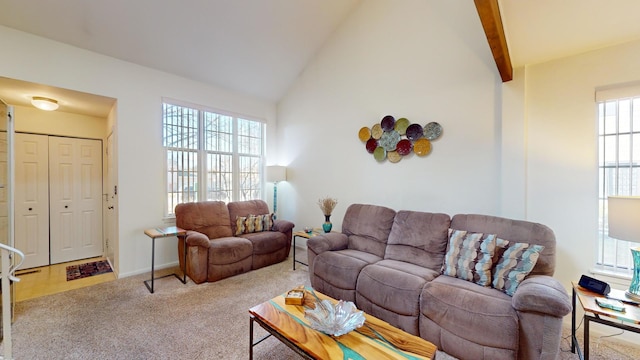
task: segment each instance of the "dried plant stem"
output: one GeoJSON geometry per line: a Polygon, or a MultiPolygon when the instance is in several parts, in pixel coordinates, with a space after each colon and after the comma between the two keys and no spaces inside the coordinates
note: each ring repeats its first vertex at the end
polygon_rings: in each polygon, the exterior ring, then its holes
{"type": "Polygon", "coordinates": [[[324,215],[327,216],[331,215],[334,209],[338,202],[337,199],[334,199],[327,196],[318,200],[318,204],[321,209],[322,210],[324,215]]]}

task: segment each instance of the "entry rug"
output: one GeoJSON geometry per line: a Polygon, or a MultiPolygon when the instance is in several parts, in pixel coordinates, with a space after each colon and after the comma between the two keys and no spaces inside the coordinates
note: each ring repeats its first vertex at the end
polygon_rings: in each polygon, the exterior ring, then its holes
{"type": "Polygon", "coordinates": [[[66,271],[67,277],[67,281],[69,281],[106,273],[113,272],[107,260],[103,260],[101,261],[91,262],[83,264],[67,266],[66,271]]]}

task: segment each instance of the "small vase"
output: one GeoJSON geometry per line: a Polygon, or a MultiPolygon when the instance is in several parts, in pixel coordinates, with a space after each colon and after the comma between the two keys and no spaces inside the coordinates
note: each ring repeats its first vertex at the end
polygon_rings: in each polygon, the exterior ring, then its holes
{"type": "Polygon", "coordinates": [[[331,232],[332,227],[332,223],[330,221],[330,216],[332,215],[325,215],[325,221],[322,226],[323,229],[325,233],[327,233],[331,232]]]}

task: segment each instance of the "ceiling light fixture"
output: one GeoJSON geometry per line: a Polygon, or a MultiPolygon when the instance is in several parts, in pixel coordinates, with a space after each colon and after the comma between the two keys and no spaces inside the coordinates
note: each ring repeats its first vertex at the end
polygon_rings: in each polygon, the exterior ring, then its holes
{"type": "Polygon", "coordinates": [[[58,109],[59,105],[58,106],[58,101],[50,98],[44,97],[34,96],[31,101],[32,105],[39,109],[47,111],[53,111],[57,109],[58,109]]]}

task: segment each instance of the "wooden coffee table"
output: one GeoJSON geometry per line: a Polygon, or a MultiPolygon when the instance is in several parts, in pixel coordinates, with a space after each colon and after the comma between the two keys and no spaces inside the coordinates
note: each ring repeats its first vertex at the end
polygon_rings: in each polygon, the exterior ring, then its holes
{"type": "MultiPolygon", "coordinates": [[[[385,322],[365,313],[365,325],[347,334],[338,337],[327,335],[311,328],[304,316],[305,307],[298,305],[286,305],[284,293],[268,301],[253,307],[249,310],[250,316],[250,359],[253,359],[253,347],[272,335],[306,359],[335,359],[358,358],[356,354],[367,359],[432,359],[436,351],[435,345],[419,337],[407,333],[385,322]],[[255,321],[270,334],[255,342],[253,338],[253,327],[255,321]]],[[[314,298],[307,288],[305,296],[305,306],[314,306],[314,298]]],[[[317,296],[322,299],[335,300],[323,294],[316,292],[317,296]]]]}

